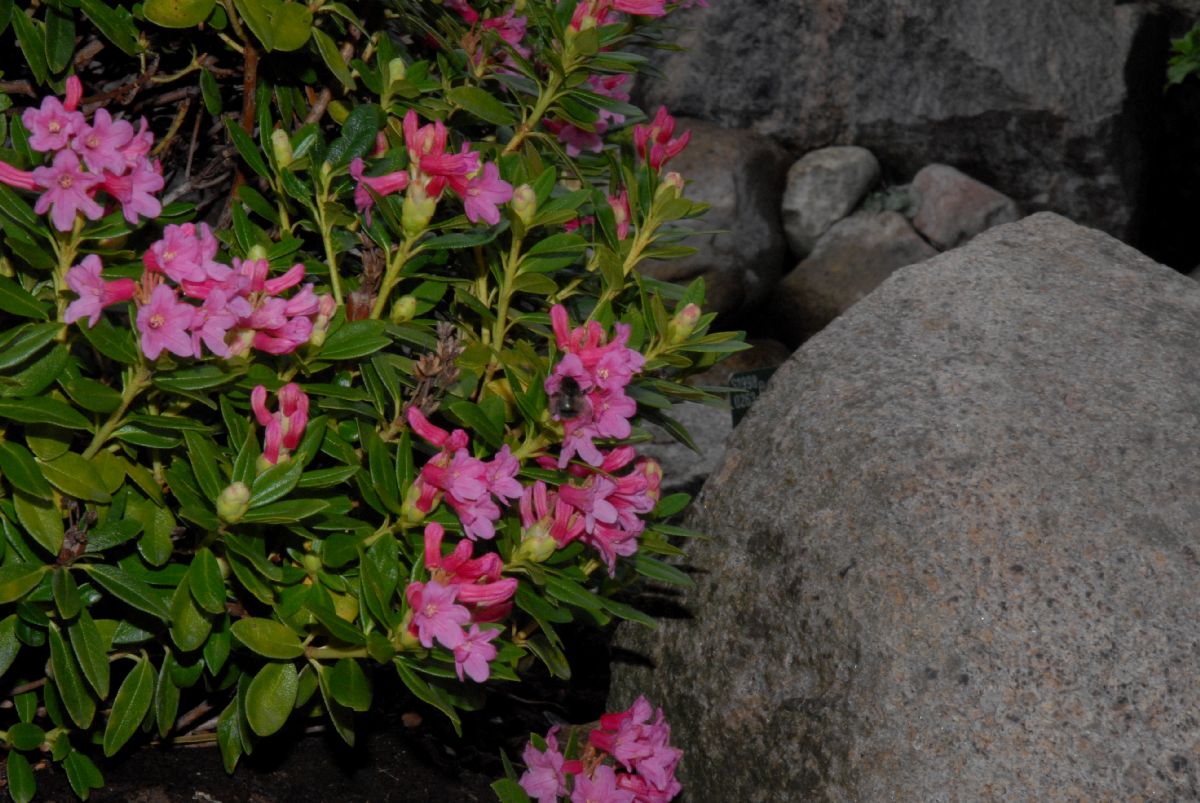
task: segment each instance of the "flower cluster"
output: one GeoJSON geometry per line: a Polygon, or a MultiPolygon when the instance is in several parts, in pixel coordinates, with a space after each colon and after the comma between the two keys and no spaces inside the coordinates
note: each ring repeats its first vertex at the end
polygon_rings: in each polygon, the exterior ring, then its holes
{"type": "Polygon", "coordinates": [[[97,109],[90,123],[78,107],[83,92],[79,78],[72,76],[67,79],[65,100],[47,95],[37,108],[30,107],[23,112],[21,120],[29,135],[29,148],[50,155],[50,163],[27,172],[0,162],[0,181],[21,189],[41,192],[34,207],[38,214],[49,212],[54,227],[60,231],[72,231],[80,211],[88,220],[97,220],[105,214],[105,208],[95,199],[101,190],[120,205],[125,219],[134,224],[140,217],[152,219],[161,213],[161,204],[155,194],[164,188],[159,162],[148,159],[154,140],[143,117],[137,130],[128,120],[114,120],[106,109],[97,109]]]}
{"type": "Polygon", "coordinates": [[[516,478],[520,464],[506,445],[489,461],[485,462],[473,456],[468,450],[469,438],[465,430],[457,429],[451,433],[430,423],[416,406],[408,407],[407,420],[415,433],[442,451],[426,463],[414,484],[409,502],[422,515],[429,513],[442,498],[455,511],[463,525],[464,533],[471,539],[492,539],[495,535],[494,522],[500,518],[501,512],[496,499],[506,504],[520,497],[524,491],[516,478]]]}
{"type": "Polygon", "coordinates": [[[267,388],[260,384],[252,390],[250,398],[251,408],[259,424],[266,428],[262,458],[265,464],[274,465],[283,460],[287,460],[289,451],[298,447],[309,418],[309,397],[296,383],[287,383],[277,393],[279,410],[272,414],[266,407],[267,388]]]}
{"type": "Polygon", "coordinates": [[[557,466],[563,469],[576,454],[591,466],[601,466],[605,457],[594,444],[595,439],[624,439],[631,434],[630,420],[636,412],[636,404],[624,391],[633,375],[641,371],[645,359],[640,353],[626,346],[630,331],[628,324],[616,323],[613,341],[607,343],[603,327],[594,320],[571,331],[565,307],[557,305],[551,309],[550,316],[558,347],[566,353],[545,381],[545,390],[552,398],[568,390],[577,390],[583,395],[578,409],[569,414],[559,411],[556,416],[563,424],[564,438],[557,466]]]}
{"type": "Polygon", "coordinates": [[[179,357],[203,357],[203,347],[216,356],[227,358],[245,353],[251,348],[271,354],[287,354],[309,341],[315,327],[325,327],[334,311],[333,299],[327,295],[318,296],[310,283],[286,300],[280,294],[302,282],[306,270],[301,263],[274,279],[268,278],[269,267],[265,258],[234,259],[232,268],[215,260],[220,245],[206,224],[166,225],[162,238],[150,246],[143,256],[145,270],[139,284],[128,279],[106,282],[100,276],[100,259],[92,254],[67,272],[67,283],[80,297],[69,306],[64,320],[69,323],[86,316],[94,327],[103,306],[133,299],[138,303],[136,322],[144,355],[153,361],[165,350],[179,357]],[[181,300],[181,295],[200,304],[181,300]]]}
{"type": "Polygon", "coordinates": [[[667,111],[665,107],[660,107],[652,123],[648,126],[637,125],[634,129],[634,140],[636,149],[640,157],[648,163],[653,170],[658,171],[670,159],[678,155],[687,146],[692,132],[688,131],[678,138],[672,139],[676,121],[667,111]]]}
{"type": "Polygon", "coordinates": [[[421,126],[416,111],[409,110],[403,120],[404,137],[409,160],[409,168],[380,176],[365,176],[362,159],[352,161],[351,174],[356,181],[355,202],[359,212],[368,213],[374,202],[372,195],[386,196],[408,188],[404,209],[405,226],[416,231],[423,229],[432,218],[438,201],[447,186],[463,201],[465,214],[471,222],[483,221],[493,226],[499,222],[498,205],[510,201],[513,192],[511,184],[501,179],[498,166],[492,161],[481,165],[479,153],[472,151],[469,143],[463,143],[459,152],[447,152],[448,132],[441,120],[421,126]]]}
{"type": "Polygon", "coordinates": [[[490,642],[502,632],[494,628],[481,629],[478,624],[498,622],[509,614],[518,583],[517,578],[502,578],[503,564],[498,554],[489,553],[477,558],[472,557],[472,542],[463,539],[447,556],[442,554],[443,526],[432,522],[426,525],[424,533],[424,551],[426,568],[432,573],[429,582],[413,582],[406,587],[405,596],[411,608],[409,631],[423,647],[431,648],[435,641],[452,651],[459,680],[467,676],[480,684],[490,677],[490,663],[498,652],[490,642]]]}
{"type": "Polygon", "coordinates": [[[544,738],[545,749],[538,749],[531,740],[526,746],[522,756],[527,768],[518,781],[527,794],[539,803],[554,803],[567,795],[572,803],[668,803],[683,789],[674,774],[683,751],[669,745],[670,729],[660,708],[655,711],[644,697],[639,697],[628,711],[602,716],[598,727],[591,730],[581,756],[575,759],[568,759],[559,748],[557,725],[544,738]]]}

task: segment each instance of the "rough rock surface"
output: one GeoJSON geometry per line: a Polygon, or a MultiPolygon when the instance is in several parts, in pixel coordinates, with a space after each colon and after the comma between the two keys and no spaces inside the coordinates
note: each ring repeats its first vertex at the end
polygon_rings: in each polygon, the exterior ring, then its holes
{"type": "Polygon", "coordinates": [[[684,755],[681,778],[706,801],[1200,800],[1200,594],[1200,509],[1190,480],[1200,474],[1200,366],[1195,357],[1200,287],[1100,233],[1046,213],[990,230],[966,246],[904,270],[794,354],[732,438],[723,466],[705,485],[692,523],[716,538],[691,545],[699,588],[681,600],[695,618],[669,620],[659,630],[622,629],[619,645],[647,656],[657,668],[619,666],[609,707],[621,707],[640,691],[665,708],[684,755]]]}
{"type": "Polygon", "coordinates": [[[729,129],[695,120],[680,119],[675,131],[692,130],[692,139],[682,154],[668,163],[667,169],[676,170],[689,181],[686,197],[711,204],[709,212],[700,220],[683,222],[702,233],[687,240],[686,244],[699,250],[695,255],[683,259],[643,264],[643,272],[663,280],[685,282],[703,275],[707,286],[707,309],[722,312],[739,312],[759,304],[784,271],[787,249],[780,220],[780,207],[787,161],[784,153],[767,138],[750,131],[729,129]]]}
{"type": "Polygon", "coordinates": [[[873,154],[864,148],[843,146],[819,149],[808,153],[789,169],[782,205],[784,230],[794,257],[802,259],[810,253],[818,240],[833,224],[847,216],[879,178],[880,166],[873,154]]]}
{"type": "Polygon", "coordinates": [[[932,164],[919,171],[913,180],[911,189],[917,200],[917,209],[912,225],[941,251],[956,248],[987,229],[997,225],[1014,222],[1020,218],[1020,211],[1012,199],[950,166],[941,164],[932,164]]]}
{"type": "Polygon", "coordinates": [[[780,284],[772,305],[772,322],[782,337],[793,343],[798,343],[819,331],[877,287],[896,270],[937,255],[937,251],[922,239],[903,216],[894,211],[874,213],[860,212],[837,223],[819,240],[811,255],[786,276],[780,284]]]}
{"type": "Polygon", "coordinates": [[[960,0],[951,3],[920,0],[784,0],[769,2],[722,2],[688,13],[680,41],[683,52],[655,56],[666,78],[646,84],[647,102],[665,104],[674,112],[768,133],[797,154],[836,143],[864,146],[900,175],[910,175],[929,162],[946,161],[1009,195],[1029,210],[1050,209],[1124,236],[1144,186],[1148,118],[1136,99],[1161,95],[1165,34],[1148,21],[1149,7],[1098,0],[960,0]]]}

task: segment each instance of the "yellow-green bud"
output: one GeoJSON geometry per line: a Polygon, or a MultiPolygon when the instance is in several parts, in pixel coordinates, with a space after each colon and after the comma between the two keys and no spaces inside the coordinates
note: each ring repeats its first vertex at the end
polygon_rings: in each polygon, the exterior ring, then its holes
{"type": "Polygon", "coordinates": [[[673,343],[679,343],[687,339],[694,330],[701,315],[701,308],[692,302],[677,311],[668,324],[668,340],[673,343]]]}
{"type": "Polygon", "coordinates": [[[666,195],[672,198],[678,198],[682,196],[684,188],[684,181],[681,175],[675,171],[670,171],[663,176],[660,184],[656,191],[656,198],[660,196],[666,195]]]}
{"type": "Polygon", "coordinates": [[[268,259],[268,253],[265,247],[259,244],[256,244],[249,249],[246,256],[247,260],[264,260],[268,259]]]}
{"type": "Polygon", "coordinates": [[[524,532],[523,538],[516,551],[514,556],[516,560],[532,563],[542,563],[551,557],[558,548],[557,542],[548,534],[546,526],[540,523],[535,523],[534,526],[524,532]]]}
{"type": "Polygon", "coordinates": [[[401,515],[404,522],[412,526],[419,525],[424,519],[427,513],[422,511],[416,506],[421,494],[418,486],[415,484],[408,489],[405,495],[402,505],[401,515]]]}
{"type": "MultiPolygon", "coordinates": [[[[436,199],[428,197],[423,191],[415,192],[410,191],[406,196],[402,208],[402,227],[406,235],[414,239],[426,230],[436,210],[436,199]]],[[[410,188],[414,186],[410,184],[410,188]]]]}
{"type": "Polygon", "coordinates": [[[289,137],[285,131],[281,129],[274,129],[271,134],[271,140],[273,153],[277,165],[281,168],[286,168],[292,163],[294,159],[292,147],[289,137]]]}
{"type": "Polygon", "coordinates": [[[389,82],[395,82],[403,80],[406,76],[406,66],[401,58],[393,58],[388,63],[388,76],[389,82]]]}
{"type": "Polygon", "coordinates": [[[218,516],[222,521],[232,524],[240,520],[248,510],[251,494],[250,488],[243,482],[234,482],[221,491],[216,502],[216,509],[218,516]]]}
{"type": "Polygon", "coordinates": [[[510,207],[525,226],[529,226],[537,213],[537,200],[536,193],[530,184],[525,183],[515,188],[510,202],[510,207]]]}
{"type": "Polygon", "coordinates": [[[391,314],[391,321],[394,323],[403,323],[408,321],[415,317],[417,305],[417,299],[411,295],[404,295],[398,299],[393,306],[391,314]]]}

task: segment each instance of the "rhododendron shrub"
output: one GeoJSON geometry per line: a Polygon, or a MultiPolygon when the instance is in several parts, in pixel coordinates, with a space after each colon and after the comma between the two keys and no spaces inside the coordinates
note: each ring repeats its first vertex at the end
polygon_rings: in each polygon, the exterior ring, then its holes
{"type": "MultiPolygon", "coordinates": [[[[668,523],[689,497],[663,494],[663,469],[640,450],[651,423],[691,442],[669,413],[676,400],[718,400],[684,380],[743,344],[736,333],[711,332],[701,281],[682,288],[641,277],[639,264],[689,254],[677,221],[703,212],[669,164],[689,140],[666,109],[649,116],[628,102],[639,58],[628,51],[682,4],[647,0],[391,2],[387,30],[371,34],[346,4],[294,28],[256,16],[251,1],[217,5],[220,17],[169,17],[173,25],[239,45],[226,59],[305,53],[332,78],[320,92],[280,69],[241,99],[243,112],[211,130],[229,139],[220,203],[192,203],[180,142],[118,101],[130,94],[90,85],[61,53],[30,75],[47,93],[0,116],[0,620],[0,672],[7,690],[0,723],[11,796],[29,800],[40,754],[60,764],[81,797],[103,783],[95,761],[146,741],[215,742],[229,772],[263,740],[322,716],[348,744],[377,683],[397,683],[461,728],[460,710],[479,708],[489,688],[539,673],[569,677],[560,629],[572,621],[654,623],[620,596],[635,581],[690,583],[668,560],[691,533],[668,523]]],[[[641,703],[591,732],[584,758],[559,761],[553,732],[527,757],[530,794],[658,800],[676,788],[663,718],[641,703]]],[[[213,56],[194,60],[162,81],[199,80],[208,114],[221,110],[213,56]]],[[[99,1],[86,7],[111,37],[133,22],[101,15],[99,1]]],[[[152,30],[119,40],[126,52],[155,43],[152,30]]],[[[137,86],[151,84],[150,59],[131,59],[137,86]]],[[[158,22],[166,6],[146,2],[146,18],[158,22]]]]}

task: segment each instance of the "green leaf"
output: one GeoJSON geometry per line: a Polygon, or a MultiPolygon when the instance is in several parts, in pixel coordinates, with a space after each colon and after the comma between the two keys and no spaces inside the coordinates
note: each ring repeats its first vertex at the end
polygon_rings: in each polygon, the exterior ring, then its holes
{"type": "Polygon", "coordinates": [[[515,125],[517,120],[511,111],[493,96],[484,90],[473,86],[464,86],[450,90],[446,96],[449,101],[485,121],[497,125],[508,126],[515,125]]]}
{"type": "MultiPolygon", "coordinates": [[[[143,13],[148,20],[162,27],[173,28],[191,28],[204,21],[212,11],[216,0],[146,0],[143,6],[143,13]]],[[[210,109],[211,114],[219,114],[219,108],[215,112],[210,109]]]]}
{"type": "Polygon", "coordinates": [[[482,438],[489,445],[496,448],[502,446],[503,436],[503,430],[477,405],[468,401],[461,401],[450,405],[449,409],[452,414],[459,418],[468,429],[482,438]]]}
{"type": "Polygon", "coordinates": [[[91,429],[91,423],[71,406],[54,398],[44,397],[35,401],[15,400],[0,400],[0,418],[4,418],[22,423],[45,423],[72,429],[91,429]]]}
{"type": "Polygon", "coordinates": [[[92,412],[105,413],[111,413],[118,409],[122,400],[122,393],[107,385],[85,377],[74,377],[62,382],[63,390],[80,406],[92,412]]]}
{"type": "Polygon", "coordinates": [[[75,617],[80,611],[82,607],[82,599],[75,581],[67,567],[59,567],[54,570],[51,580],[52,591],[56,607],[61,618],[65,620],[75,617]]]}
{"type": "MultiPolygon", "coordinates": [[[[21,643],[16,634],[18,618],[15,614],[11,614],[0,622],[0,677],[4,676],[11,667],[20,650],[21,643]]],[[[1,574],[4,569],[0,569],[1,574]]]]}
{"type": "Polygon", "coordinates": [[[91,577],[105,590],[132,607],[154,616],[164,622],[169,621],[170,615],[167,607],[159,596],[144,582],[128,572],[115,566],[88,564],[85,568],[91,577]]]}
{"type": "Polygon", "coordinates": [[[251,488],[250,508],[257,508],[279,499],[291,492],[296,487],[304,467],[298,460],[290,459],[272,466],[255,478],[251,488]]]}
{"type": "Polygon", "coordinates": [[[269,9],[280,5],[279,0],[233,0],[238,14],[259,40],[267,51],[271,51],[274,47],[270,13],[269,9]]]}
{"type": "Polygon", "coordinates": [[[138,42],[139,33],[128,11],[122,7],[111,7],[102,0],[79,0],[79,5],[86,15],[109,40],[128,55],[132,56],[138,54],[142,49],[138,42]]]}
{"type": "Polygon", "coordinates": [[[184,436],[194,473],[201,490],[211,504],[215,504],[216,499],[227,484],[219,467],[220,453],[211,439],[193,431],[185,431],[184,436]]]}
{"type": "Polygon", "coordinates": [[[370,683],[358,661],[344,657],[336,663],[330,677],[330,690],[335,700],[342,705],[355,711],[365,712],[370,709],[372,696],[370,683]]]}
{"type": "Polygon", "coordinates": [[[67,452],[54,460],[40,464],[42,473],[53,485],[68,496],[83,500],[101,503],[111,502],[111,497],[92,464],[81,456],[73,452],[67,452]]]}
{"type": "Polygon", "coordinates": [[[45,565],[15,563],[0,568],[0,604],[7,604],[17,601],[39,584],[43,575],[52,568],[45,565]]]}
{"type": "Polygon", "coordinates": [[[252,617],[247,617],[234,622],[232,626],[233,635],[247,647],[256,653],[267,658],[285,660],[296,658],[304,654],[304,648],[299,638],[290,628],[274,620],[252,617]]]}
{"type": "Polygon", "coordinates": [[[212,614],[219,614],[225,610],[226,589],[219,565],[215,557],[207,547],[201,547],[194,556],[188,571],[188,578],[192,595],[201,608],[212,614]]]}
{"type": "Polygon", "coordinates": [[[52,495],[52,490],[30,452],[20,444],[10,441],[0,442],[0,471],[12,486],[33,496],[48,497],[52,495]]]}
{"type": "Polygon", "coordinates": [[[183,580],[176,588],[171,602],[170,613],[171,621],[170,634],[175,644],[184,652],[189,652],[200,648],[208,638],[212,628],[212,621],[195,603],[191,594],[189,578],[185,575],[183,580]]]}
{"type": "Polygon", "coordinates": [[[282,728],[293,710],[298,690],[298,674],[294,665],[290,663],[268,663],[260,669],[250,684],[246,696],[246,718],[254,733],[262,737],[269,736],[282,728]]]}
{"type": "Polygon", "coordinates": [[[61,326],[56,323],[47,323],[43,324],[27,324],[5,334],[18,333],[6,345],[4,349],[0,354],[0,369],[5,369],[22,364],[52,341],[61,332],[61,326]]]}
{"type": "Polygon", "coordinates": [[[438,688],[431,685],[417,675],[409,664],[402,657],[397,657],[393,662],[402,681],[417,698],[441,710],[450,720],[457,734],[461,735],[461,721],[455,708],[438,688]]]}
{"type": "Polygon", "coordinates": [[[223,104],[219,87],[213,74],[207,69],[202,69],[199,82],[205,107],[209,114],[215,117],[221,115],[223,104]]]}
{"type": "Polygon", "coordinates": [[[325,158],[336,170],[350,163],[353,158],[363,156],[373,147],[377,133],[387,121],[384,112],[378,105],[370,103],[362,103],[354,107],[343,124],[341,135],[330,145],[325,158]]]}
{"type": "Polygon", "coordinates": [[[6,277],[0,277],[0,310],[22,317],[44,320],[48,320],[48,314],[44,305],[23,289],[20,285],[6,277]]]}
{"type": "MultiPolygon", "coordinates": [[[[32,767],[24,754],[14,750],[10,750],[6,762],[6,771],[9,793],[15,803],[30,803],[36,794],[36,782],[32,767]]],[[[22,12],[17,12],[17,16],[23,16],[22,12]]]]}
{"type": "Polygon", "coordinates": [[[69,13],[50,6],[47,10],[45,25],[46,43],[45,41],[46,59],[50,72],[57,74],[63,72],[70,63],[75,47],[75,26],[74,17],[69,13]]]}
{"type": "Polygon", "coordinates": [[[378,320],[361,320],[348,323],[329,335],[319,355],[321,359],[332,361],[357,359],[373,353],[389,345],[392,341],[384,333],[386,329],[386,322],[378,320]]]}
{"type": "Polygon", "coordinates": [[[126,677],[116,695],[103,736],[103,750],[106,757],[111,757],[132,737],[150,709],[153,698],[155,682],[154,668],[148,659],[143,658],[126,677]]]}
{"type": "MultiPolygon", "coordinates": [[[[250,168],[261,177],[269,179],[270,173],[266,163],[254,140],[231,118],[226,118],[225,123],[232,142],[240,155],[250,168]]],[[[243,4],[239,2],[239,7],[243,4]]]]}
{"type": "Polygon", "coordinates": [[[229,623],[229,617],[225,615],[220,617],[218,622],[208,640],[205,644],[202,652],[204,660],[210,674],[216,676],[224,665],[231,651],[232,639],[229,623]]]}
{"type": "Polygon", "coordinates": [[[684,587],[694,587],[695,583],[690,576],[673,566],[641,554],[636,554],[633,559],[634,563],[634,568],[637,573],[654,580],[673,585],[684,587]]]}
{"type": "Polygon", "coordinates": [[[501,803],[532,803],[528,795],[518,782],[508,778],[504,778],[496,781],[491,784],[491,788],[496,794],[501,803]]]}
{"type": "Polygon", "coordinates": [[[297,499],[283,502],[279,502],[248,511],[243,517],[242,523],[286,524],[290,524],[318,514],[328,509],[331,505],[328,501],[320,499],[297,499]]]}
{"type": "Polygon", "coordinates": [[[98,790],[104,787],[104,779],[97,767],[87,756],[72,748],[62,763],[72,789],[80,799],[86,800],[91,790],[98,790]]]}
{"type": "Polygon", "coordinates": [[[330,36],[318,28],[314,28],[311,33],[317,44],[318,51],[328,68],[347,90],[354,90],[355,84],[352,75],[341,55],[338,46],[330,36]]]}
{"type": "Polygon", "coordinates": [[[178,711],[180,699],[180,689],[172,680],[169,670],[169,663],[164,656],[157,678],[154,696],[155,717],[158,727],[159,738],[165,738],[173,727],[178,711]]]}
{"type": "Polygon", "coordinates": [[[13,496],[13,502],[19,522],[34,540],[48,552],[57,557],[62,545],[65,533],[61,513],[52,497],[34,497],[17,490],[13,496]]]}
{"type": "Polygon", "coordinates": [[[305,45],[313,31],[313,16],[307,5],[295,2],[284,2],[274,12],[271,19],[272,40],[274,49],[282,51],[294,51],[305,45]]]}
{"type": "Polygon", "coordinates": [[[37,749],[45,739],[45,733],[44,729],[32,723],[20,722],[9,728],[7,732],[7,740],[11,747],[17,750],[30,751],[37,749]]]}
{"type": "Polygon", "coordinates": [[[318,677],[319,687],[332,724],[337,732],[348,745],[353,747],[355,743],[353,712],[340,704],[333,698],[329,685],[331,670],[323,664],[315,664],[318,677]]]}
{"type": "Polygon", "coordinates": [[[221,754],[224,768],[227,773],[233,773],[240,757],[243,753],[240,718],[238,710],[237,701],[233,699],[219,716],[217,728],[218,744],[221,754]]]}
{"type": "Polygon", "coordinates": [[[468,232],[457,232],[434,237],[420,242],[424,251],[432,251],[467,248],[486,244],[496,239],[509,225],[507,220],[502,220],[498,226],[489,227],[476,229],[468,232]]]}
{"type": "Polygon", "coordinates": [[[137,362],[139,357],[133,338],[131,328],[116,329],[107,319],[102,317],[96,326],[79,328],[87,341],[101,354],[120,363],[131,365],[137,362]]]}
{"type": "Polygon", "coordinates": [[[80,610],[77,618],[66,627],[73,651],[86,679],[101,699],[106,699],[109,689],[108,642],[102,635],[86,608],[80,610]]]}
{"type": "Polygon", "coordinates": [[[88,729],[95,714],[96,703],[85,685],[82,676],[56,625],[50,623],[48,634],[50,648],[50,664],[56,688],[71,719],[81,728],[88,729]]]}
{"type": "Polygon", "coordinates": [[[12,18],[12,26],[17,39],[17,43],[25,56],[25,60],[38,84],[46,84],[48,77],[48,68],[45,52],[45,38],[41,25],[33,20],[22,9],[15,12],[12,18]]]}
{"type": "Polygon", "coordinates": [[[48,354],[43,356],[15,375],[5,379],[5,384],[0,386],[0,395],[17,398],[31,398],[39,395],[60,378],[70,359],[66,345],[58,344],[48,354]]]}

